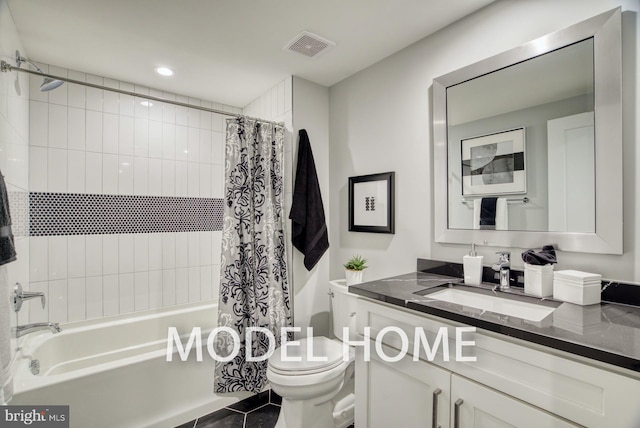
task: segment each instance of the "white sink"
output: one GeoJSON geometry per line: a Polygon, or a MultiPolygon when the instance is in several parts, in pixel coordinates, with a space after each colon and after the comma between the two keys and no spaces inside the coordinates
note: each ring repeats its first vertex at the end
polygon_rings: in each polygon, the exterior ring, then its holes
{"type": "Polygon", "coordinates": [[[470,307],[482,310],[515,317],[531,321],[539,322],[554,311],[555,308],[514,300],[507,299],[495,296],[482,294],[456,289],[450,288],[427,295],[424,297],[470,307]]]}

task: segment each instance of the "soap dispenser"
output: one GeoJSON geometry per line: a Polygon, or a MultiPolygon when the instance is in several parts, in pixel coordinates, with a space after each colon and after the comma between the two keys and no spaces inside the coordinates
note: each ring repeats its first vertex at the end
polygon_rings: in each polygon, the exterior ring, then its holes
{"type": "Polygon", "coordinates": [[[480,285],[482,281],[483,267],[482,263],[483,261],[483,256],[477,256],[475,249],[475,243],[471,243],[471,252],[467,255],[463,256],[464,282],[465,284],[474,285],[480,285]]]}

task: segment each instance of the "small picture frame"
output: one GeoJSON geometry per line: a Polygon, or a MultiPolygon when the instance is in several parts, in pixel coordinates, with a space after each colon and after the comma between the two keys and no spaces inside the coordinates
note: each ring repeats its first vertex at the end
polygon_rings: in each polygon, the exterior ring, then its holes
{"type": "Polygon", "coordinates": [[[390,172],[375,174],[349,177],[349,231],[359,232],[382,233],[394,234],[395,225],[394,202],[395,172],[390,172]]]}
{"type": "Polygon", "coordinates": [[[496,195],[526,193],[527,189],[526,176],[525,143],[525,127],[490,134],[461,140],[462,180],[462,196],[483,195],[496,195]]]}

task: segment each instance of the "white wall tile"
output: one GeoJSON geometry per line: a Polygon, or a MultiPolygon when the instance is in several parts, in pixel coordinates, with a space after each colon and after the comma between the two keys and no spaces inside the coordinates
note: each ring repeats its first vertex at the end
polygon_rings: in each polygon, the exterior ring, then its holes
{"type": "Polygon", "coordinates": [[[189,162],[187,167],[188,179],[188,197],[196,197],[200,196],[200,172],[199,174],[200,167],[199,163],[189,162]]]}
{"type": "Polygon", "coordinates": [[[84,277],[86,274],[86,235],[72,235],[67,237],[67,264],[68,262],[67,274],[68,278],[75,278],[84,277]]]}
{"type": "MultiPolygon", "coordinates": [[[[121,116],[133,117],[135,112],[134,107],[134,97],[129,95],[121,94],[119,96],[119,112],[121,116]]],[[[120,90],[123,88],[122,81],[120,90]]]]}
{"type": "Polygon", "coordinates": [[[188,266],[191,267],[195,266],[199,266],[200,262],[199,256],[200,246],[200,236],[199,232],[187,232],[188,252],[188,266]]]}
{"type": "Polygon", "coordinates": [[[119,147],[118,139],[119,135],[119,118],[117,114],[103,113],[103,124],[102,149],[103,153],[117,154],[119,147]]]}
{"type": "Polygon", "coordinates": [[[162,158],[162,122],[150,120],[149,123],[149,127],[148,156],[152,158],[162,158]]]}
{"type": "MultiPolygon", "coordinates": [[[[103,112],[110,113],[115,115],[119,115],[119,104],[118,106],[119,97],[118,93],[106,90],[102,93],[103,101],[103,112]]],[[[119,88],[118,82],[114,80],[105,78],[104,81],[104,86],[112,88],[119,88]]]]}
{"type": "MultiPolygon", "coordinates": [[[[29,323],[49,322],[49,312],[50,302],[47,302],[44,308],[42,308],[40,299],[31,299],[25,303],[28,307],[29,319],[29,323]]],[[[28,291],[35,292],[43,292],[49,301],[49,285],[48,281],[34,282],[33,278],[29,284],[28,291]]]]}
{"type": "Polygon", "coordinates": [[[48,147],[48,121],[49,109],[47,103],[36,101],[30,101],[29,106],[29,144],[33,146],[48,147]]]}
{"type": "Polygon", "coordinates": [[[212,238],[213,232],[207,231],[196,232],[199,234],[199,266],[206,266],[211,264],[213,256],[212,249],[212,238]]]}
{"type": "Polygon", "coordinates": [[[224,118],[225,117],[220,114],[214,113],[212,113],[212,123],[211,130],[213,131],[222,132],[224,128],[223,124],[224,122],[224,118]]]}
{"type": "MultiPolygon", "coordinates": [[[[61,86],[54,91],[49,91],[49,104],[58,104],[64,106],[66,106],[68,102],[67,90],[69,89],[67,84],[61,86]]],[[[62,68],[51,65],[49,65],[49,73],[55,75],[63,77],[67,77],[68,73],[67,69],[62,68]]]]}
{"type": "MultiPolygon", "coordinates": [[[[44,102],[48,102],[48,98],[49,92],[43,92],[39,89],[42,83],[42,79],[38,76],[34,75],[29,75],[29,100],[35,100],[44,102]]],[[[48,65],[43,64],[39,64],[39,66],[43,71],[44,73],[48,73],[48,65]]]]}
{"type": "Polygon", "coordinates": [[[85,110],[84,109],[69,107],[68,112],[68,124],[67,128],[68,134],[68,149],[73,150],[85,150],[86,126],[85,110]]]}
{"type": "Polygon", "coordinates": [[[145,157],[134,157],[134,189],[133,193],[136,195],[148,195],[148,183],[149,175],[148,166],[149,160],[145,157]]]}
{"type": "Polygon", "coordinates": [[[200,296],[201,300],[211,300],[213,296],[212,295],[212,266],[200,266],[200,291],[201,295],[200,296]]]}
{"type": "Polygon", "coordinates": [[[189,302],[195,302],[200,301],[201,297],[200,288],[201,287],[200,280],[200,267],[189,267],[188,270],[188,279],[189,283],[188,288],[189,297],[189,302]]]}
{"type": "Polygon", "coordinates": [[[85,246],[86,254],[85,258],[86,268],[86,276],[97,276],[102,275],[103,271],[103,239],[102,235],[87,235],[85,239],[85,246]]]}
{"type": "Polygon", "coordinates": [[[189,273],[188,268],[180,268],[175,270],[175,278],[176,300],[176,304],[181,304],[189,302],[189,273]]]}
{"type": "Polygon", "coordinates": [[[154,309],[159,308],[163,306],[163,299],[162,301],[163,294],[163,286],[162,276],[163,273],[160,269],[155,271],[151,271],[148,273],[149,277],[149,309],[154,309]]]}
{"type": "Polygon", "coordinates": [[[188,130],[188,155],[187,157],[190,162],[200,162],[200,129],[190,127],[188,130]]]}
{"type": "Polygon", "coordinates": [[[67,153],[67,192],[74,193],[84,193],[86,181],[85,178],[86,171],[85,158],[85,151],[68,150],[67,153]]]}
{"type": "Polygon", "coordinates": [[[135,309],[135,281],[133,273],[128,273],[124,274],[119,274],[119,303],[120,313],[123,314],[133,312],[135,309]]]}
{"type": "MultiPolygon", "coordinates": [[[[80,85],[68,83],[68,92],[68,105],[71,107],[85,109],[86,101],[86,87],[80,85]]],[[[74,79],[76,80],[85,81],[84,73],[80,73],[74,72],[74,79]]]]}
{"type": "Polygon", "coordinates": [[[212,132],[212,142],[211,146],[212,148],[212,163],[217,164],[224,164],[224,134],[219,132],[212,132]]]}
{"type": "Polygon", "coordinates": [[[177,106],[176,109],[176,122],[175,120],[176,125],[188,126],[189,124],[189,112],[187,107],[177,106]]]}
{"type": "Polygon", "coordinates": [[[162,159],[175,159],[175,135],[176,131],[175,129],[175,125],[166,123],[164,123],[162,129],[162,159]]]}
{"type": "Polygon", "coordinates": [[[102,113],[96,111],[86,110],[85,146],[87,151],[94,152],[98,152],[102,153],[103,125],[103,120],[102,113]]]}
{"type": "Polygon", "coordinates": [[[118,251],[119,263],[119,273],[127,273],[134,272],[134,234],[120,234],[122,235],[117,235],[119,243],[118,251]]]}
{"type": "Polygon", "coordinates": [[[200,178],[199,191],[199,196],[204,198],[208,198],[212,197],[212,165],[206,164],[200,164],[199,169],[200,178]]]}
{"type": "Polygon", "coordinates": [[[58,148],[67,148],[67,107],[53,104],[49,104],[48,127],[48,146],[58,148]]]}
{"type": "Polygon", "coordinates": [[[149,271],[149,234],[134,234],[134,266],[135,272],[149,271]]]}
{"type": "Polygon", "coordinates": [[[148,190],[148,194],[152,196],[160,196],[162,193],[162,160],[150,158],[149,161],[149,173],[148,190]]]}
{"type": "MultiPolygon", "coordinates": [[[[192,108],[189,108],[188,111],[188,126],[194,128],[200,128],[200,110],[192,108]]],[[[192,101],[194,100],[190,99],[190,103],[194,102],[192,101]]]]}
{"type": "Polygon", "coordinates": [[[220,198],[224,197],[224,173],[222,165],[212,165],[212,184],[211,193],[212,197],[216,198],[220,198]]]}
{"type": "Polygon", "coordinates": [[[68,312],[68,322],[78,321],[86,319],[86,291],[87,293],[86,281],[84,277],[80,278],[72,278],[68,280],[67,284],[68,300],[67,304],[68,312]]]}
{"type": "Polygon", "coordinates": [[[30,282],[40,282],[48,280],[48,257],[49,253],[48,246],[48,237],[39,236],[29,238],[29,278],[30,282]]]}
{"type": "Polygon", "coordinates": [[[212,299],[217,301],[219,300],[220,282],[220,265],[213,265],[212,268],[212,278],[211,282],[212,290],[212,299]]]}
{"type": "Polygon", "coordinates": [[[134,150],[135,156],[140,156],[147,157],[149,154],[149,123],[148,119],[142,118],[135,118],[134,145],[134,150]]]}
{"type": "Polygon", "coordinates": [[[163,267],[163,235],[167,233],[153,233],[148,235],[148,270],[161,270],[163,267]]]}
{"type": "Polygon", "coordinates": [[[103,305],[103,316],[112,316],[120,313],[119,282],[119,275],[106,275],[102,277],[103,305]]]}
{"type": "Polygon", "coordinates": [[[162,239],[162,269],[174,269],[176,266],[176,233],[161,233],[162,239]]]}
{"type": "Polygon", "coordinates": [[[86,318],[89,319],[98,318],[103,316],[103,277],[101,276],[86,277],[86,318]]]}
{"type": "Polygon", "coordinates": [[[176,304],[176,270],[172,269],[167,270],[162,270],[162,298],[163,306],[173,305],[176,304]]]}
{"type": "Polygon", "coordinates": [[[175,267],[180,268],[189,267],[189,258],[188,254],[189,246],[189,242],[188,233],[175,233],[175,247],[176,251],[175,260],[175,267]]]}
{"type": "Polygon", "coordinates": [[[48,166],[47,170],[48,178],[48,185],[47,187],[49,192],[67,192],[67,149],[48,148],[48,166]]]}
{"type": "Polygon", "coordinates": [[[50,236],[48,240],[48,249],[49,253],[48,258],[48,279],[50,280],[67,279],[67,236],[50,236]]]}
{"type": "Polygon", "coordinates": [[[212,239],[212,264],[221,264],[222,242],[221,244],[222,236],[222,231],[211,231],[212,239]]]}
{"type": "Polygon", "coordinates": [[[184,161],[188,160],[188,142],[189,128],[185,126],[176,125],[176,136],[175,147],[176,145],[175,159],[180,161],[184,161]]]}
{"type": "Polygon", "coordinates": [[[103,165],[102,154],[100,153],[86,152],[85,159],[85,192],[91,194],[103,194],[102,181],[103,174],[102,169],[103,165]]]}
{"type": "Polygon", "coordinates": [[[175,187],[175,196],[184,197],[189,196],[188,185],[188,163],[186,162],[176,161],[175,166],[176,170],[175,171],[176,186],[175,187]]]}
{"type": "Polygon", "coordinates": [[[213,162],[212,149],[212,135],[211,131],[201,130],[199,136],[200,143],[199,146],[200,163],[205,163],[209,164],[213,162]]]}
{"type": "MultiPolygon", "coordinates": [[[[89,110],[101,112],[103,109],[103,90],[89,87],[86,87],[86,108],[89,110]]],[[[87,75],[87,82],[94,83],[100,85],[104,84],[102,82],[103,79],[95,76],[87,75]]]]}
{"type": "Polygon", "coordinates": [[[49,308],[49,322],[58,323],[67,322],[67,282],[66,278],[61,280],[57,280],[49,281],[49,291],[47,297],[49,308]]]}
{"type": "Polygon", "coordinates": [[[212,113],[207,111],[200,111],[200,128],[204,130],[211,130],[212,124],[212,113]]]}
{"type": "Polygon", "coordinates": [[[162,103],[163,111],[163,119],[162,119],[164,123],[175,124],[176,118],[176,106],[172,104],[162,103]]]}
{"type": "Polygon", "coordinates": [[[46,192],[48,189],[48,152],[47,148],[41,147],[35,147],[33,146],[29,148],[29,190],[36,192],[46,192]]]}
{"type": "Polygon", "coordinates": [[[122,195],[132,195],[134,192],[134,162],[133,157],[129,156],[124,156],[120,155],[119,158],[119,164],[118,193],[122,195]]]}
{"type": "MultiPolygon", "coordinates": [[[[162,122],[163,118],[163,103],[152,102],[153,105],[149,107],[149,119],[155,121],[162,122]]],[[[150,96],[162,97],[162,92],[156,90],[150,89],[150,96]]]]}
{"type": "MultiPolygon", "coordinates": [[[[149,106],[145,103],[151,102],[152,104],[155,102],[150,101],[145,98],[141,97],[136,97],[134,101],[134,113],[136,118],[147,119],[149,118],[149,106]]],[[[145,93],[148,95],[148,88],[145,93]]],[[[136,92],[141,93],[137,91],[137,89],[136,92]]]]}
{"type": "Polygon", "coordinates": [[[162,160],[162,196],[175,196],[175,188],[176,184],[175,173],[175,161],[171,160],[162,160]]]}
{"type": "Polygon", "coordinates": [[[119,265],[119,242],[118,235],[102,235],[102,265],[103,275],[110,275],[118,273],[119,265]]]}
{"type": "Polygon", "coordinates": [[[145,310],[149,309],[149,274],[146,270],[145,272],[136,272],[134,278],[134,290],[135,294],[134,299],[134,310],[137,311],[145,310]]]}
{"type": "Polygon", "coordinates": [[[104,154],[102,157],[102,193],[115,195],[118,194],[119,168],[118,157],[119,156],[111,154],[104,154]]]}
{"type": "Polygon", "coordinates": [[[119,154],[124,155],[134,155],[134,139],[135,123],[133,117],[123,116],[119,116],[119,134],[118,141],[119,149],[119,154]]]}

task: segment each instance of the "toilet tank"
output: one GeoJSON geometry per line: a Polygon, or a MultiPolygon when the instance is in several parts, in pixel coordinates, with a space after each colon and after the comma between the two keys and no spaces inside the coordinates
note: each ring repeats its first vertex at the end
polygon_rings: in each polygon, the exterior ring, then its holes
{"type": "Polygon", "coordinates": [[[356,328],[356,295],[348,292],[348,288],[346,285],[346,280],[335,280],[330,282],[331,309],[333,334],[338,340],[342,340],[343,327],[348,327],[350,340],[354,340],[358,338],[356,328]]]}

